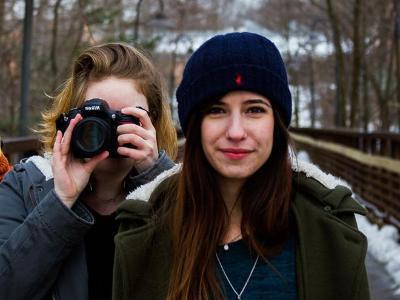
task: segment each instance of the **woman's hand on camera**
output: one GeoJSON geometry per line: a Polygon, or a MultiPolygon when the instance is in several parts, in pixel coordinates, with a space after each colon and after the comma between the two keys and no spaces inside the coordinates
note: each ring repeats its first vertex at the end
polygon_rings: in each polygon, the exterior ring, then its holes
{"type": "Polygon", "coordinates": [[[145,110],[135,107],[127,107],[120,110],[124,114],[131,115],[138,118],[142,126],[139,126],[135,124],[125,124],[118,126],[117,130],[118,136],[118,142],[120,146],[117,150],[119,154],[130,158],[134,160],[134,168],[140,173],[153,166],[158,157],[158,151],[156,135],[156,131],[149,116],[145,110]],[[129,143],[133,148],[123,146],[129,143]]]}
{"type": "Polygon", "coordinates": [[[106,151],[86,161],[73,157],[70,148],[72,132],[76,124],[83,118],[79,114],[71,121],[63,136],[61,131],[57,131],[55,142],[53,148],[52,169],[54,176],[54,188],[57,195],[67,207],[71,208],[89,181],[90,176],[97,164],[108,156],[108,152],[106,151]]]}

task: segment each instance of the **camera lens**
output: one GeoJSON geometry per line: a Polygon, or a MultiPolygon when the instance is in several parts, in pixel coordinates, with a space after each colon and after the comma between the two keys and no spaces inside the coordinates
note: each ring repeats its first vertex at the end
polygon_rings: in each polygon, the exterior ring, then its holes
{"type": "Polygon", "coordinates": [[[102,135],[101,129],[98,123],[96,122],[87,122],[81,129],[78,134],[77,137],[83,149],[87,151],[96,151],[98,147],[104,143],[104,135],[102,135]]]}
{"type": "Polygon", "coordinates": [[[101,119],[94,117],[89,117],[80,121],[76,126],[73,132],[72,141],[72,145],[75,156],[80,157],[92,157],[107,149],[109,143],[110,137],[110,128],[108,124],[101,119]]]}

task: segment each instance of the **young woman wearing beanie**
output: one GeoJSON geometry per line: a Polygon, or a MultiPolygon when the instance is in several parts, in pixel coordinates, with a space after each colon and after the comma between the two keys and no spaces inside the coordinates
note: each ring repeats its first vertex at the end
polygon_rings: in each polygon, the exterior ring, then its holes
{"type": "Polygon", "coordinates": [[[176,132],[170,115],[161,77],[147,56],[135,48],[123,43],[109,43],[91,47],[83,51],[74,62],[71,76],[64,84],[49,110],[44,113],[40,132],[46,155],[34,156],[16,165],[5,177],[0,185],[0,299],[23,300],[62,299],[66,300],[111,299],[114,252],[114,237],[117,227],[115,210],[131,190],[152,180],[160,173],[174,166],[173,159],[176,152],[176,132]],[[80,108],[80,114],[72,114],[74,108],[80,108]],[[56,126],[56,120],[60,121],[65,127],[56,126]],[[80,152],[74,150],[74,145],[80,152]]]}
{"type": "Polygon", "coordinates": [[[273,43],[264,37],[251,33],[231,33],[212,37],[193,53],[185,68],[182,81],[177,91],[179,117],[186,141],[182,166],[163,173],[153,182],[143,186],[131,196],[132,200],[125,201],[119,209],[120,230],[116,237],[116,252],[114,270],[114,299],[310,299],[370,299],[364,261],[367,248],[366,238],[357,230],[354,213],[365,214],[364,208],[351,198],[351,191],[311,164],[298,161],[290,150],[291,143],[287,128],[291,118],[291,100],[285,67],[279,52],[273,43]]]}

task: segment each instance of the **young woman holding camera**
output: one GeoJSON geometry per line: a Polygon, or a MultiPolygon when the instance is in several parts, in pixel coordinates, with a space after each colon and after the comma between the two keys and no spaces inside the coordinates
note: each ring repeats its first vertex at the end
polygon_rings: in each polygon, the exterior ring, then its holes
{"type": "Polygon", "coordinates": [[[114,253],[113,237],[116,231],[115,210],[131,190],[152,180],[160,173],[174,166],[172,159],[176,156],[176,133],[169,111],[160,75],[146,56],[135,48],[121,43],[109,43],[84,50],[74,62],[71,76],[65,83],[50,109],[44,113],[40,131],[45,155],[32,157],[17,165],[5,177],[0,185],[0,299],[110,299],[114,253]],[[63,114],[66,127],[57,131],[56,120],[63,114]],[[101,104],[87,109],[86,100],[101,99],[101,104]],[[119,123],[116,115],[129,121],[119,123]],[[98,148],[96,144],[105,140],[109,141],[98,148]],[[72,108],[79,108],[77,114],[70,113],[72,108]],[[79,150],[72,153],[71,146],[79,150]]]}
{"type": "Polygon", "coordinates": [[[115,239],[116,245],[113,295],[115,300],[134,299],[166,299],[170,300],[207,299],[330,299],[369,300],[368,284],[364,262],[367,246],[366,237],[357,230],[354,213],[365,214],[365,209],[351,198],[351,191],[311,164],[297,161],[290,150],[291,140],[287,129],[291,118],[291,100],[285,67],[278,50],[272,42],[260,35],[249,33],[232,33],[211,38],[193,53],[185,68],[182,81],[177,91],[179,117],[186,140],[182,169],[176,168],[141,188],[121,205],[118,218],[122,223],[115,239]]]}

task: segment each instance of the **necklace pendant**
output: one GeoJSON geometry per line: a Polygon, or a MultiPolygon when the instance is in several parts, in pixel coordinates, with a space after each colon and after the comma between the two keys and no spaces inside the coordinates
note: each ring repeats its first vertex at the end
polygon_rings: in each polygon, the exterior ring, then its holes
{"type": "MultiPolygon", "coordinates": [[[[217,253],[215,253],[216,258],[219,266],[227,282],[231,288],[233,292],[237,295],[237,300],[241,300],[241,296],[245,290],[251,278],[256,267],[257,263],[259,259],[259,257],[258,255],[249,274],[239,294],[232,284],[219,258],[217,253]]],[[[224,246],[228,246],[226,243],[224,246]]],[[[228,247],[229,248],[225,250],[227,250],[230,248],[228,247]]]]}
{"type": "Polygon", "coordinates": [[[228,251],[229,249],[229,245],[228,244],[224,244],[223,248],[224,248],[225,251],[228,251]]]}

